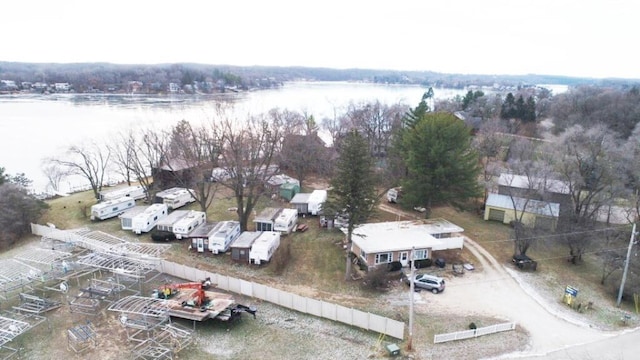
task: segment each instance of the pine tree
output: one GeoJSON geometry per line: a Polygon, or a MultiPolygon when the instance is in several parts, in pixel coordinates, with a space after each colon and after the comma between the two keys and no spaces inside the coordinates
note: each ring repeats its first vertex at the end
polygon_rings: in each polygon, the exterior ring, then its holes
{"type": "Polygon", "coordinates": [[[478,181],[480,171],[477,154],[471,147],[470,131],[464,123],[451,114],[447,113],[431,113],[425,115],[411,131],[405,131],[402,138],[404,153],[404,157],[409,173],[403,184],[403,198],[405,206],[415,207],[420,206],[427,210],[425,215],[429,218],[431,206],[441,204],[460,205],[469,199],[477,196],[481,193],[478,181]]]}
{"type": "Polygon", "coordinates": [[[324,206],[324,213],[328,215],[337,213],[347,218],[347,255],[345,281],[350,280],[351,270],[351,258],[352,236],[355,226],[365,222],[373,212],[376,195],[375,188],[376,179],[373,169],[374,162],[370,155],[367,140],[354,129],[343,141],[339,150],[339,156],[337,160],[335,174],[331,181],[332,189],[329,194],[329,198],[324,206]]]}

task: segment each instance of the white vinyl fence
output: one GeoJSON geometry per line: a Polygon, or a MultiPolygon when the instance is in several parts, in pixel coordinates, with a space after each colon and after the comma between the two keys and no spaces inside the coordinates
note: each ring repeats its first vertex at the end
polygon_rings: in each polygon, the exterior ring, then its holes
{"type": "Polygon", "coordinates": [[[460,331],[451,333],[443,334],[436,334],[434,337],[434,343],[439,343],[451,341],[471,338],[505,331],[514,330],[516,326],[516,322],[512,322],[508,323],[505,323],[489,326],[484,327],[471,330],[460,331]]]}
{"type": "Polygon", "coordinates": [[[267,301],[286,308],[343,323],[390,336],[397,339],[404,340],[405,323],[377,315],[314,299],[304,297],[259,284],[197,269],[180,264],[162,260],[158,270],[169,275],[193,281],[200,281],[207,278],[220,289],[267,301]]]}

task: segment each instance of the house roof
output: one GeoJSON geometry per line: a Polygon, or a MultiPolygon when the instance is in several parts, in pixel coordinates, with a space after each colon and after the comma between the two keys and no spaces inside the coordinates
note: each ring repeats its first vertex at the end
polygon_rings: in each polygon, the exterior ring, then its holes
{"type": "Polygon", "coordinates": [[[486,203],[487,208],[488,207],[502,208],[514,211],[514,201],[517,210],[535,214],[553,217],[559,217],[560,204],[556,203],[526,199],[517,197],[513,197],[513,202],[511,197],[506,195],[491,193],[488,197],[486,203]]]}
{"type": "Polygon", "coordinates": [[[541,190],[552,193],[569,194],[570,192],[569,186],[564,182],[559,180],[542,178],[530,178],[526,176],[506,173],[502,173],[499,178],[498,185],[524,189],[541,190]]]}
{"type": "MultiPolygon", "coordinates": [[[[391,251],[398,251],[416,249],[422,249],[443,247],[448,238],[438,239],[432,236],[434,230],[434,225],[419,220],[417,221],[404,221],[373,223],[365,224],[359,226],[354,229],[352,239],[353,243],[355,244],[366,253],[377,253],[391,251]]],[[[340,229],[346,234],[347,228],[340,229]]]]}

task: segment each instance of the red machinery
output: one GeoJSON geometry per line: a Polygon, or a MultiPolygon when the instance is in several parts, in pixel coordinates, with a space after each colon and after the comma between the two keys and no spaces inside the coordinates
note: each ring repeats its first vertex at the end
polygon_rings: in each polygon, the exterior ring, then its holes
{"type": "Polygon", "coordinates": [[[192,299],[183,301],[182,306],[190,306],[199,307],[205,304],[206,298],[204,290],[208,289],[211,285],[210,279],[208,278],[201,282],[194,282],[173,284],[169,284],[157,289],[155,293],[158,298],[164,299],[168,299],[172,297],[178,293],[182,289],[196,289],[195,295],[192,299]]]}

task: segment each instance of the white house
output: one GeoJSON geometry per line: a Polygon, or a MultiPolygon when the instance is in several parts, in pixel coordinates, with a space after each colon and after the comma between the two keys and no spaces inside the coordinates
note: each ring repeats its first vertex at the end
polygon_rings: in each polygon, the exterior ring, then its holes
{"type": "MultiPolygon", "coordinates": [[[[417,220],[415,221],[405,221],[387,222],[363,224],[355,228],[352,237],[352,252],[357,256],[370,268],[396,261],[407,267],[410,263],[412,249],[414,249],[414,260],[431,259],[433,251],[463,248],[464,239],[460,234],[463,229],[445,220],[429,220],[423,221],[417,220]]],[[[340,229],[346,234],[347,228],[340,229]]]]}

